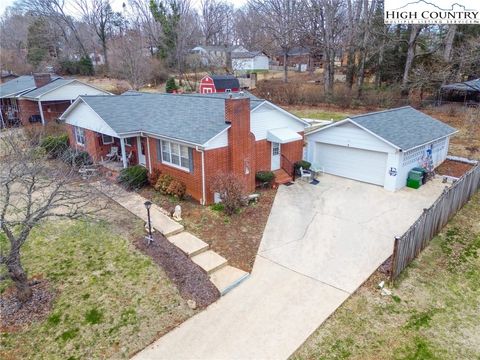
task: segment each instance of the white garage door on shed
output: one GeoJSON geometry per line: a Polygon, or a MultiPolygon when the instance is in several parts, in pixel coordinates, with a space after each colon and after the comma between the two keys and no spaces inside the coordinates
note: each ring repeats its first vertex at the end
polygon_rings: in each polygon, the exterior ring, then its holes
{"type": "Polygon", "coordinates": [[[361,149],[323,143],[316,143],[315,156],[315,163],[323,167],[325,172],[336,175],[383,186],[385,179],[387,160],[388,154],[386,153],[361,149]]]}

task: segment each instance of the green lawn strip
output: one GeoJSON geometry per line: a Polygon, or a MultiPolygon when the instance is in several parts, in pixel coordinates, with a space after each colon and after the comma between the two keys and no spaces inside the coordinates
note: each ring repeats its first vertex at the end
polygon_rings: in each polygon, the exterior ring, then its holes
{"type": "MultiPolygon", "coordinates": [[[[478,222],[480,215],[480,193],[477,193],[472,199],[450,222],[415,261],[408,267],[392,290],[394,297],[383,297],[374,285],[364,285],[335,312],[297,351],[291,358],[296,359],[473,359],[480,358],[480,313],[479,309],[480,289],[480,230],[478,222]]],[[[382,275],[374,274],[375,284],[384,279],[382,275]]]]}
{"type": "MultiPolygon", "coordinates": [[[[127,239],[115,233],[114,227],[102,221],[89,223],[65,221],[51,221],[35,229],[22,251],[25,267],[30,276],[38,275],[49,280],[51,287],[56,293],[53,309],[47,319],[16,333],[2,334],[0,346],[0,358],[56,358],[60,359],[101,358],[125,358],[146,346],[157,337],[193,314],[181,298],[176,288],[153,262],[135,249],[127,239]]],[[[1,292],[10,284],[2,284],[1,292]]]]}
{"type": "Polygon", "coordinates": [[[324,111],[312,109],[298,110],[292,109],[291,112],[295,115],[301,118],[307,118],[325,120],[330,120],[337,121],[342,120],[348,117],[350,115],[340,112],[324,111]]]}

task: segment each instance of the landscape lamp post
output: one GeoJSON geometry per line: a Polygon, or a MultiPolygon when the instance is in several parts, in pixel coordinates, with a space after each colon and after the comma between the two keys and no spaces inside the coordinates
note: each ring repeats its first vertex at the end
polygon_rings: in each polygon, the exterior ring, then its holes
{"type": "Polygon", "coordinates": [[[152,240],[153,241],[151,225],[150,212],[150,208],[152,204],[152,202],[148,201],[147,200],[144,204],[147,210],[148,226],[148,234],[149,234],[147,238],[149,244],[152,240]]]}

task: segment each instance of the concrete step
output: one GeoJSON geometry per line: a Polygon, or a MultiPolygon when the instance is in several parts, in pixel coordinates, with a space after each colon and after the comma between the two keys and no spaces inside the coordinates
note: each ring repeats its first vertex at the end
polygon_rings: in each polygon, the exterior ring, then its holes
{"type": "Polygon", "coordinates": [[[178,234],[168,237],[168,240],[176,246],[191,258],[209,249],[209,245],[200,239],[193,235],[185,231],[178,234]]]}
{"type": "Polygon", "coordinates": [[[250,275],[249,273],[234,267],[227,265],[213,272],[210,276],[210,280],[217,288],[222,296],[224,295],[237,286],[250,275]]]}
{"type": "Polygon", "coordinates": [[[198,265],[209,275],[215,271],[227,265],[227,260],[221,256],[210,250],[208,250],[192,257],[192,261],[198,265]]]}

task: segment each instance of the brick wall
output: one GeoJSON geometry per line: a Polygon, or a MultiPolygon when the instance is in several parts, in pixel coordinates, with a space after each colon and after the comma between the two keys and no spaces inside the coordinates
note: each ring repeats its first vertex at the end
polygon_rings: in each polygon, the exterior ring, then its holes
{"type": "Polygon", "coordinates": [[[292,164],[302,159],[303,157],[303,150],[304,142],[303,138],[304,134],[303,132],[298,133],[302,136],[302,140],[295,141],[290,143],[284,144],[281,145],[281,154],[287,158],[292,164]]]}
{"type": "Polygon", "coordinates": [[[66,110],[70,105],[70,101],[63,101],[61,102],[57,101],[54,101],[50,102],[42,102],[42,106],[45,122],[47,124],[50,122],[54,121],[60,117],[66,110]]]}
{"type": "Polygon", "coordinates": [[[256,167],[255,160],[255,140],[253,135],[250,131],[250,98],[233,98],[225,100],[225,119],[230,122],[231,126],[228,132],[228,136],[230,153],[231,172],[244,182],[247,191],[253,191],[255,188],[255,171],[256,167]]]}
{"type": "Polygon", "coordinates": [[[271,143],[265,139],[256,142],[255,147],[256,169],[256,173],[258,171],[271,171],[271,143]]]}
{"type": "MultiPolygon", "coordinates": [[[[160,150],[157,147],[157,139],[148,137],[150,153],[149,154],[152,168],[157,168],[163,173],[169,174],[173,177],[185,183],[187,190],[187,194],[191,196],[200,202],[202,198],[202,172],[201,153],[193,149],[193,172],[185,171],[163,163],[159,159],[158,154],[160,150]]],[[[147,168],[148,166],[148,158],[147,160],[147,168]]]]}
{"type": "Polygon", "coordinates": [[[39,111],[38,102],[24,99],[19,99],[17,101],[19,112],[19,118],[23,126],[28,126],[32,124],[29,121],[30,116],[35,115],[39,115],[39,111]]]}

